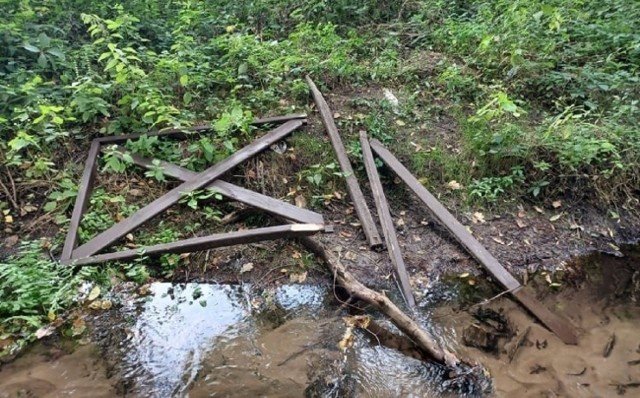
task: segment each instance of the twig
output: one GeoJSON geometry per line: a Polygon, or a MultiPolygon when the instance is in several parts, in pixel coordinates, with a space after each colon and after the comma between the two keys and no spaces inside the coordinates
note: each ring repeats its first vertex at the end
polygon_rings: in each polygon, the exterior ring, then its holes
{"type": "MultiPolygon", "coordinates": [[[[11,203],[13,207],[18,212],[20,208],[15,197],[15,185],[12,184],[13,188],[14,188],[13,195],[11,193],[7,187],[2,181],[0,178],[0,185],[4,191],[7,198],[11,203]]],[[[13,183],[13,181],[11,178],[11,182],[13,183]]]]}
{"type": "Polygon", "coordinates": [[[486,299],[479,303],[477,303],[471,306],[470,309],[485,305],[497,299],[502,296],[510,293],[519,288],[518,286],[517,288],[506,290],[490,298],[486,299]]]}

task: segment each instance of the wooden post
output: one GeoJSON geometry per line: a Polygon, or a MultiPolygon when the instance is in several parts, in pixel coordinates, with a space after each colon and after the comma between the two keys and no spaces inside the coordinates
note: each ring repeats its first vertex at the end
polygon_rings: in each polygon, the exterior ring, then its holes
{"type": "Polygon", "coordinates": [[[380,221],[388,252],[395,269],[399,286],[405,301],[410,308],[415,307],[416,303],[403,259],[392,218],[375,163],[366,133],[362,130],[359,137],[362,149],[363,158],[380,221]]]}
{"type": "Polygon", "coordinates": [[[319,90],[308,75],[306,80],[311,90],[312,96],[321,115],[323,124],[328,134],[337,157],[338,162],[345,177],[348,192],[352,200],[357,215],[359,219],[366,237],[371,248],[376,249],[382,247],[382,241],[365,200],[364,196],[359,185],[339,134],[333,116],[329,107],[319,90]]]}
{"type": "Polygon", "coordinates": [[[239,164],[257,154],[288,135],[304,123],[301,119],[288,122],[273,130],[271,132],[238,151],[221,162],[198,174],[196,178],[186,181],[141,209],[132,215],[99,234],[88,242],[74,250],[72,258],[77,259],[90,256],[109,246],[132,230],[141,225],[180,200],[183,195],[204,187],[239,164]]]}
{"type": "MultiPolygon", "coordinates": [[[[238,186],[221,180],[217,180],[207,186],[208,189],[212,189],[224,196],[275,215],[280,216],[299,223],[320,224],[324,224],[324,220],[321,214],[306,209],[300,208],[291,204],[238,186]]],[[[188,181],[196,177],[197,173],[177,165],[164,161],[159,160],[154,164],[154,160],[142,157],[133,153],[129,153],[134,163],[139,166],[149,169],[160,167],[164,175],[183,181],[188,181]]],[[[124,155],[128,151],[122,147],[117,147],[117,153],[124,155]]]]}
{"type": "Polygon", "coordinates": [[[181,240],[165,244],[161,244],[116,252],[103,254],[71,260],[71,265],[78,266],[93,265],[109,261],[122,261],[144,256],[155,256],[167,253],[186,253],[207,250],[215,248],[251,243],[260,241],[294,237],[300,237],[312,235],[323,230],[325,226],[314,224],[292,224],[287,225],[261,228],[217,234],[201,237],[181,240]]]}
{"type": "Polygon", "coordinates": [[[61,256],[61,260],[67,260],[71,258],[77,242],[77,236],[80,223],[85,210],[91,196],[96,173],[96,165],[100,147],[100,141],[94,140],[91,145],[80,182],[78,186],[78,191],[75,202],[70,222],[69,229],[66,236],[61,256]]]}
{"type": "Polygon", "coordinates": [[[391,168],[419,198],[429,209],[435,217],[478,262],[505,288],[526,308],[563,341],[567,344],[577,344],[577,336],[575,328],[566,320],[550,311],[541,303],[524,290],[521,285],[486,249],[481,243],[477,241],[455,217],[413,176],[380,142],[374,139],[371,143],[371,147],[387,166],[391,168]]]}

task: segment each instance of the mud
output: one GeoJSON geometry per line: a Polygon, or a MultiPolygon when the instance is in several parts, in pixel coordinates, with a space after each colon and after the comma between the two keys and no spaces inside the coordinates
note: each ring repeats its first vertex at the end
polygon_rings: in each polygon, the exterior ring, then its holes
{"type": "Polygon", "coordinates": [[[64,351],[57,347],[39,344],[30,348],[28,352],[13,362],[3,366],[0,372],[0,398],[29,397],[53,398],[58,397],[112,397],[117,393],[112,385],[114,381],[107,379],[105,365],[98,355],[96,347],[90,345],[78,347],[70,353],[64,351]]]}

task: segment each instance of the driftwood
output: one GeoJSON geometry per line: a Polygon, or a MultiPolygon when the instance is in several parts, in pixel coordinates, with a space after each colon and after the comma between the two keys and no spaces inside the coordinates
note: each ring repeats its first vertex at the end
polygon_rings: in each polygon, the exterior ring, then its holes
{"type": "Polygon", "coordinates": [[[396,232],[385,195],[383,189],[366,133],[362,130],[359,135],[363,155],[363,159],[373,195],[389,255],[394,266],[399,286],[405,301],[410,308],[414,308],[416,303],[398,241],[396,232]]]}
{"type": "Polygon", "coordinates": [[[312,96],[321,115],[323,124],[332,144],[347,185],[347,190],[351,199],[365,235],[368,241],[370,248],[377,249],[382,247],[382,241],[365,200],[364,196],[356,178],[345,148],[341,139],[331,111],[327,103],[315,84],[308,75],[305,79],[311,90],[312,96]]]}
{"type": "Polygon", "coordinates": [[[103,254],[72,260],[73,266],[93,265],[110,261],[118,261],[129,260],[144,256],[154,256],[167,253],[186,253],[255,242],[269,240],[306,236],[312,235],[323,230],[325,225],[311,224],[292,224],[280,226],[268,227],[210,235],[202,237],[179,240],[174,242],[103,254]]]}
{"type": "Polygon", "coordinates": [[[324,245],[316,240],[309,238],[298,238],[299,242],[318,257],[322,259],[335,277],[337,283],[351,295],[376,308],[383,313],[432,360],[454,368],[462,362],[454,354],[441,347],[435,339],[416,322],[403,312],[390,300],[382,294],[370,289],[357,280],[344,266],[336,255],[325,249],[324,245]]]}
{"type": "Polygon", "coordinates": [[[192,192],[206,186],[239,164],[259,153],[288,135],[304,124],[304,120],[292,120],[271,131],[217,164],[200,173],[194,178],[181,184],[136,212],[132,215],[99,234],[91,240],[75,249],[72,255],[72,259],[78,259],[91,256],[109,246],[132,230],[138,227],[179,201],[183,194],[192,192]]]}
{"type": "Polygon", "coordinates": [[[577,344],[577,334],[575,328],[565,319],[547,309],[543,304],[530,294],[523,287],[486,249],[478,240],[474,238],[458,220],[419,182],[380,142],[374,139],[371,143],[371,147],[387,166],[392,169],[429,209],[435,217],[478,262],[527,309],[562,340],[566,344],[577,344]]]}
{"type": "MultiPolygon", "coordinates": [[[[324,224],[324,220],[321,214],[295,206],[291,204],[238,186],[221,180],[217,180],[207,186],[208,189],[212,189],[226,197],[275,215],[280,216],[298,223],[320,224],[324,224]]],[[[116,150],[118,155],[122,157],[128,153],[134,164],[149,169],[160,168],[164,175],[170,177],[183,181],[188,181],[196,177],[197,173],[177,165],[161,160],[145,158],[133,153],[130,153],[124,148],[117,145],[116,150]]]]}

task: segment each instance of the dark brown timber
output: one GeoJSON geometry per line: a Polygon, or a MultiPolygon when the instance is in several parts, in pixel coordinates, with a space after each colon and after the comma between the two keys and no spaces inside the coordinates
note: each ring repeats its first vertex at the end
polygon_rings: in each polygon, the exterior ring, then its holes
{"type": "Polygon", "coordinates": [[[97,158],[100,150],[100,142],[94,140],[91,145],[83,173],[78,187],[78,191],[73,210],[68,231],[66,237],[61,256],[61,260],[66,260],[70,259],[76,246],[78,229],[92,192],[96,171],[97,158]]]}
{"type": "Polygon", "coordinates": [[[307,75],[306,80],[311,90],[312,96],[321,115],[323,124],[328,134],[337,157],[338,162],[345,177],[348,192],[350,196],[366,237],[371,248],[376,249],[382,247],[382,241],[365,200],[363,194],[353,171],[352,167],[341,139],[331,111],[327,103],[311,78],[307,75]]]}
{"type": "Polygon", "coordinates": [[[109,246],[128,233],[152,218],[180,200],[183,195],[204,187],[239,164],[259,153],[288,135],[303,124],[303,120],[292,120],[275,129],[238,151],[219,163],[200,173],[194,178],[181,184],[167,193],[155,200],[132,215],[99,234],[88,242],[74,250],[72,258],[77,259],[90,256],[109,246]]]}
{"type": "MultiPolygon", "coordinates": [[[[272,214],[284,217],[290,220],[301,223],[318,224],[324,224],[324,220],[321,214],[295,206],[286,202],[272,198],[221,180],[217,180],[207,186],[207,188],[215,190],[224,196],[245,204],[265,211],[272,214]]],[[[156,164],[154,164],[154,160],[142,157],[136,154],[129,153],[134,163],[139,166],[149,169],[160,167],[164,175],[183,181],[188,181],[196,177],[197,173],[187,169],[165,161],[155,160],[156,164]]],[[[124,147],[116,147],[119,153],[124,154],[128,152],[124,147]]]]}
{"type": "Polygon", "coordinates": [[[462,246],[526,308],[561,339],[565,344],[577,344],[577,336],[575,328],[566,320],[550,311],[541,303],[521,288],[523,287],[465,228],[397,159],[378,141],[374,139],[371,143],[371,148],[407,185],[431,211],[436,219],[455,237],[462,246]]]}
{"type": "Polygon", "coordinates": [[[71,264],[78,266],[93,265],[109,261],[119,261],[128,260],[143,256],[155,256],[167,253],[186,253],[242,244],[252,243],[260,241],[296,237],[300,237],[312,235],[323,230],[325,226],[316,224],[293,224],[287,225],[270,227],[216,234],[207,236],[176,241],[171,243],[155,245],[151,246],[111,253],[102,254],[73,260],[71,264]]]}
{"type": "Polygon", "coordinates": [[[398,241],[396,232],[390,212],[388,203],[385,196],[366,133],[362,130],[359,136],[363,154],[363,159],[376,206],[387,248],[390,257],[395,269],[400,289],[407,304],[410,308],[415,307],[415,300],[398,241]]]}
{"type": "MultiPolygon", "coordinates": [[[[204,125],[200,125],[181,128],[174,128],[166,129],[144,133],[125,134],[98,138],[101,143],[106,144],[120,143],[129,140],[139,139],[143,136],[151,137],[152,136],[178,138],[184,138],[190,133],[196,133],[211,130],[212,128],[211,124],[206,124],[204,125]]],[[[302,113],[286,115],[262,118],[254,120],[252,125],[257,126],[261,126],[267,124],[273,124],[284,123],[293,120],[303,120],[306,118],[306,114],[302,113]]]]}

